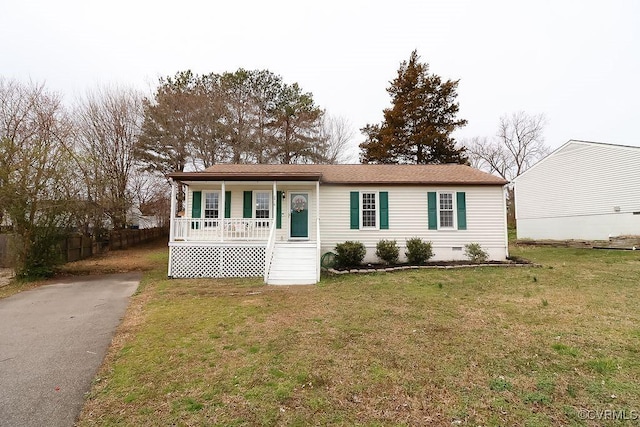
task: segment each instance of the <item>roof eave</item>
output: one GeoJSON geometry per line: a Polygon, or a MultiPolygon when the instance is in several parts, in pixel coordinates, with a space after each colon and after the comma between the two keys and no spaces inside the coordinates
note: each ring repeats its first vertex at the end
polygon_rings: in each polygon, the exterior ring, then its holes
{"type": "Polygon", "coordinates": [[[262,173],[223,173],[201,172],[175,172],[165,175],[168,177],[180,181],[254,181],[258,180],[279,181],[320,181],[322,173],[270,173],[266,174],[262,173]]]}
{"type": "Polygon", "coordinates": [[[408,185],[413,186],[423,186],[427,185],[440,186],[503,186],[507,184],[507,181],[493,182],[463,181],[406,181],[402,182],[392,181],[379,181],[371,182],[361,181],[363,182],[347,181],[344,182],[340,181],[322,181],[323,184],[330,185],[373,185],[404,186],[408,185]]]}
{"type": "Polygon", "coordinates": [[[175,172],[166,175],[167,177],[180,181],[257,181],[261,180],[268,181],[319,181],[323,184],[328,185],[363,185],[372,186],[379,185],[398,186],[409,185],[414,186],[435,185],[442,186],[446,185],[451,186],[503,186],[509,182],[503,180],[491,182],[483,181],[405,181],[401,182],[395,181],[347,181],[333,180],[329,181],[323,180],[321,173],[272,173],[268,174],[258,173],[221,173],[199,172],[175,172]]]}

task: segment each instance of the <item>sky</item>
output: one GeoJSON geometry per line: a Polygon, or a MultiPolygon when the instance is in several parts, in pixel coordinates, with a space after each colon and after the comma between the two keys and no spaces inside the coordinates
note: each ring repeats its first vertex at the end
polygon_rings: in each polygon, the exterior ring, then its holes
{"type": "Polygon", "coordinates": [[[386,90],[402,62],[415,48],[432,72],[446,79],[458,80],[459,117],[468,120],[468,125],[453,134],[458,140],[495,135],[500,117],[517,111],[546,115],[545,141],[553,150],[571,139],[640,146],[637,128],[640,123],[640,2],[635,0],[552,0],[469,0],[305,1],[277,0],[213,1],[115,0],[98,2],[90,0],[0,0],[0,76],[42,83],[70,103],[89,90],[106,85],[131,86],[151,95],[160,77],[189,69],[198,74],[249,69],[267,69],[313,93],[316,103],[332,115],[348,118],[354,131],[353,150],[364,139],[358,130],[367,124],[382,122],[382,110],[391,104],[386,90]]]}

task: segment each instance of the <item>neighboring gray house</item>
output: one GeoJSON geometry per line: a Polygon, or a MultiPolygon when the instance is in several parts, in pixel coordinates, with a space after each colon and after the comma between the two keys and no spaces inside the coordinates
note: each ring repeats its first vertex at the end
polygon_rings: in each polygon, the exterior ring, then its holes
{"type": "Polygon", "coordinates": [[[570,140],[514,180],[516,209],[517,233],[518,238],[565,240],[571,239],[606,240],[610,237],[625,235],[640,235],[640,147],[626,146],[574,140],[570,140]]]}
{"type": "Polygon", "coordinates": [[[367,248],[366,262],[376,262],[375,247],[380,239],[396,239],[403,257],[406,239],[417,237],[432,242],[435,260],[464,259],[463,245],[473,242],[479,242],[493,260],[504,260],[508,255],[504,186],[507,181],[464,165],[215,165],[202,172],[185,172],[168,174],[173,181],[170,241],[169,277],[212,277],[263,276],[267,284],[313,284],[319,280],[321,255],[334,250],[335,244],[350,240],[361,241],[367,248]],[[185,216],[176,218],[177,181],[186,185],[185,216]]]}

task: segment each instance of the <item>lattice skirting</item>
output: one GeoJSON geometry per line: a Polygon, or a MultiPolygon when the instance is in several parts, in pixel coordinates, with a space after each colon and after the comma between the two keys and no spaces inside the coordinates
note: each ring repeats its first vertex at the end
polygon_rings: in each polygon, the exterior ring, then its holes
{"type": "Polygon", "coordinates": [[[171,276],[177,278],[211,277],[215,278],[224,277],[256,277],[263,276],[266,248],[258,246],[171,246],[170,250],[171,256],[171,276]]]}

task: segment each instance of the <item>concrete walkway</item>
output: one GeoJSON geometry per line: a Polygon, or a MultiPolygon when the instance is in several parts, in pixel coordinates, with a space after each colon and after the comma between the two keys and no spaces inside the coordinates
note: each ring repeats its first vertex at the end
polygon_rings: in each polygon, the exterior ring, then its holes
{"type": "Polygon", "coordinates": [[[0,426],[72,426],[80,412],[87,392],[103,360],[115,330],[124,314],[130,297],[136,289],[141,277],[140,273],[121,274],[63,279],[56,283],[20,293],[0,301],[0,426]]]}

